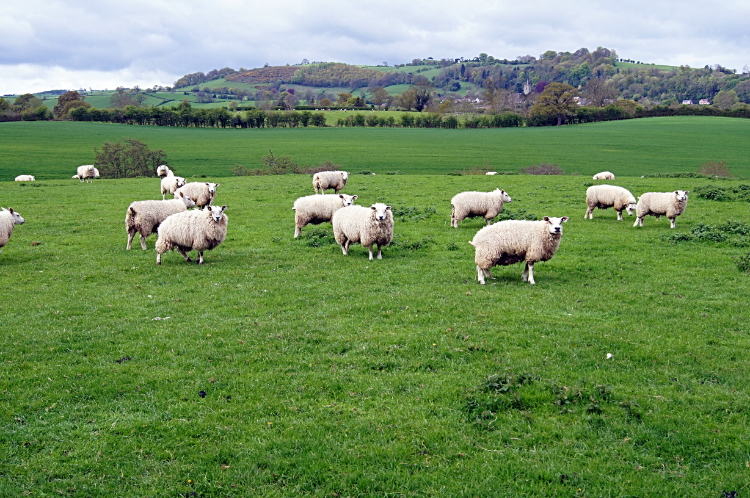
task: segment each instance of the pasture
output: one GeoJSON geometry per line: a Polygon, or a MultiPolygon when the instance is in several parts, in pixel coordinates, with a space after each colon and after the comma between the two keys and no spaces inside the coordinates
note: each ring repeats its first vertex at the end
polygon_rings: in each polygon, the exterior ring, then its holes
{"type": "MultiPolygon", "coordinates": [[[[0,254],[0,307],[3,315],[0,342],[0,495],[73,496],[425,496],[556,495],[721,496],[722,491],[748,492],[750,458],[748,364],[748,277],[733,262],[750,251],[750,214],[747,200],[712,201],[693,195],[673,231],[666,220],[647,217],[643,228],[633,228],[633,216],[617,223],[613,210],[595,211],[593,220],[583,220],[589,176],[449,176],[442,173],[479,161],[482,153],[462,147],[450,154],[455,164],[438,160],[448,134],[409,134],[401,130],[298,130],[214,131],[83,125],[55,134],[43,126],[33,126],[39,151],[15,127],[2,126],[3,178],[8,156],[38,161],[58,147],[58,159],[43,162],[47,177],[34,183],[0,182],[0,205],[16,209],[25,219],[0,254]],[[226,242],[205,255],[205,266],[185,263],[177,253],[166,253],[161,267],[155,266],[154,234],[147,241],[149,250],[126,250],[125,211],[130,201],[159,197],[159,179],[99,180],[87,185],[69,179],[68,164],[82,164],[75,148],[129,135],[168,150],[177,174],[200,173],[220,183],[215,204],[228,204],[229,228],[226,242]],[[368,261],[366,249],[354,245],[346,258],[332,240],[330,225],[306,226],[295,240],[292,201],[313,192],[309,175],[227,177],[232,154],[263,154],[263,149],[316,161],[326,148],[339,154],[371,137],[397,142],[395,131],[406,133],[404,141],[428,136],[436,154],[412,152],[395,164],[389,161],[410,148],[384,149],[378,171],[404,170],[405,175],[351,175],[345,192],[359,195],[358,205],[387,202],[395,211],[395,239],[380,261],[368,261]],[[570,216],[557,255],[535,267],[536,286],[521,282],[521,265],[493,269],[493,279],[479,286],[469,241],[485,222],[475,218],[450,229],[450,198],[459,191],[504,188],[514,199],[503,212],[514,217],[570,216]],[[724,239],[699,236],[724,225],[734,231],[724,239]],[[217,163],[190,160],[190,154],[205,158],[217,154],[217,163]],[[241,145],[262,136],[265,145],[241,145]]],[[[711,184],[742,193],[747,181],[629,177],[614,166],[617,182],[637,195],[647,191],[696,190],[711,184]]],[[[634,151],[619,163],[643,174],[685,167],[671,155],[634,151]]],[[[355,172],[378,162],[352,152],[344,158],[326,156],[355,172]]],[[[458,134],[500,155],[501,129],[483,141],[464,132],[458,134]]],[[[579,150],[560,150],[561,157],[584,156],[579,150]]]]}

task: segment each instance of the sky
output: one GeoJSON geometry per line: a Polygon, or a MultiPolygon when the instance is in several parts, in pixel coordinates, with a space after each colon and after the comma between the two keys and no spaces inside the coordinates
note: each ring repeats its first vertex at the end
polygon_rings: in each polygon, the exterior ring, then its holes
{"type": "Polygon", "coordinates": [[[573,52],[583,46],[592,51],[600,46],[616,50],[619,57],[651,63],[697,67],[717,64],[739,70],[750,65],[750,1],[730,0],[714,4],[693,0],[650,2],[641,0],[560,2],[543,0],[509,1],[382,0],[378,2],[354,2],[339,0],[288,0],[284,2],[229,0],[27,0],[3,3],[0,7],[0,95],[63,89],[170,86],[184,74],[228,67],[235,69],[300,63],[303,59],[373,65],[406,63],[415,58],[472,58],[483,52],[501,59],[529,54],[536,57],[549,50],[573,52]]]}

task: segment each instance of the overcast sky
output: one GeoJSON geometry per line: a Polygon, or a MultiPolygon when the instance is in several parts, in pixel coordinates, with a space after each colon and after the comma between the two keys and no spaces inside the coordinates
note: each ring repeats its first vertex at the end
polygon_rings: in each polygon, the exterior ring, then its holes
{"type": "Polygon", "coordinates": [[[739,70],[750,63],[750,0],[727,0],[711,4],[694,0],[650,2],[640,0],[563,2],[555,1],[499,1],[389,0],[357,2],[334,0],[267,2],[232,0],[27,0],[3,2],[0,8],[0,95],[58,89],[170,86],[183,74],[214,69],[293,64],[304,59],[358,64],[405,63],[415,58],[474,57],[483,51],[500,59],[530,54],[536,57],[547,50],[574,51],[583,46],[593,51],[599,46],[615,49],[620,57],[660,64],[700,66],[718,64],[739,70]]]}

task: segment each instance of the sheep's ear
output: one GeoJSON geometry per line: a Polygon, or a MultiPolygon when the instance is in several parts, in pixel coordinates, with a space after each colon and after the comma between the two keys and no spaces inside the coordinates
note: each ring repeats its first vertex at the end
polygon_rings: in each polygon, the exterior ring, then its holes
{"type": "Polygon", "coordinates": [[[180,195],[181,196],[179,197],[184,198],[184,194],[181,190],[180,195]]]}
{"type": "Polygon", "coordinates": [[[227,206],[228,205],[223,205],[221,209],[222,213],[223,212],[226,210],[227,206]]]}
{"type": "Polygon", "coordinates": [[[391,206],[386,206],[386,210],[391,210],[391,206]]]}
{"type": "Polygon", "coordinates": [[[358,198],[357,194],[356,196],[355,194],[353,197],[352,195],[352,200],[354,200],[358,198]]]}
{"type": "Polygon", "coordinates": [[[690,191],[685,191],[686,196],[689,192],[690,191]]]}
{"type": "Polygon", "coordinates": [[[13,208],[9,208],[9,211],[12,215],[14,212],[13,208]]]}
{"type": "Polygon", "coordinates": [[[562,217],[561,220],[563,222],[567,222],[569,219],[569,217],[565,216],[566,217],[562,217]]]}
{"type": "Polygon", "coordinates": [[[341,199],[345,199],[344,198],[343,194],[339,194],[339,196],[341,199]]]}
{"type": "Polygon", "coordinates": [[[220,186],[219,182],[218,184],[217,182],[216,187],[220,186]]]}
{"type": "Polygon", "coordinates": [[[551,219],[547,216],[544,216],[543,219],[544,221],[549,222],[550,220],[551,219]]]}
{"type": "Polygon", "coordinates": [[[371,208],[373,211],[376,211],[376,206],[374,205],[372,205],[371,208]]]}

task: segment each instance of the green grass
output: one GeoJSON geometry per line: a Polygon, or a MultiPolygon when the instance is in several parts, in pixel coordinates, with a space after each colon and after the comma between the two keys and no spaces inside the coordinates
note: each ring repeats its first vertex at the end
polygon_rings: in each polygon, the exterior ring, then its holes
{"type": "MultiPolygon", "coordinates": [[[[704,162],[723,160],[736,176],[750,176],[750,159],[747,155],[750,120],[701,117],[674,117],[645,119],[559,127],[477,130],[451,130],[359,128],[254,129],[246,130],[191,129],[66,122],[17,122],[0,124],[0,180],[11,180],[19,174],[33,174],[39,179],[69,179],[78,165],[94,163],[94,148],[100,148],[105,141],[115,141],[130,137],[142,140],[152,148],[165,149],[174,170],[185,176],[199,175],[228,176],[237,163],[247,167],[257,167],[270,148],[275,154],[288,156],[301,165],[318,164],[328,159],[353,172],[365,170],[380,173],[395,171],[418,174],[445,173],[488,164],[494,170],[517,172],[523,167],[543,162],[557,164],[567,172],[588,176],[607,169],[619,176],[640,176],[651,172],[668,173],[697,171],[704,162]]],[[[344,113],[333,112],[333,120],[344,113]]]]}
{"type": "MultiPolygon", "coordinates": [[[[721,496],[721,491],[747,491],[750,408],[747,309],[750,285],[732,261],[749,250],[726,242],[670,242],[670,236],[730,220],[750,225],[747,201],[717,202],[694,197],[672,231],[665,219],[648,218],[643,229],[632,228],[632,217],[617,223],[613,211],[597,211],[593,220],[584,222],[586,177],[450,176],[442,175],[351,175],[345,192],[359,194],[358,204],[386,201],[398,212],[393,245],[383,250],[383,260],[368,262],[365,249],[355,245],[346,258],[330,240],[330,225],[306,226],[300,239],[293,239],[292,201],[312,192],[309,176],[220,178],[216,204],[228,204],[228,240],[206,256],[206,266],[185,263],[178,254],[166,253],[162,267],[155,266],[154,235],[148,241],[149,251],[125,251],[124,211],[132,200],[158,197],[158,179],[102,180],[89,185],[67,180],[0,184],[4,207],[11,205],[25,217],[0,255],[0,307],[3,315],[0,339],[0,496],[76,496],[372,496],[399,495],[484,496],[721,496]],[[449,228],[450,197],[463,190],[489,190],[500,184],[514,198],[504,212],[570,217],[558,254],[536,267],[534,287],[520,281],[521,266],[495,268],[487,286],[477,285],[470,239],[485,223],[477,218],[449,228]]],[[[635,192],[696,189],[712,182],[700,179],[657,179],[620,176],[617,182],[635,192]]],[[[381,169],[406,169],[383,158],[381,169]]],[[[169,129],[193,152],[184,134],[169,129]]],[[[457,148],[451,156],[457,162],[466,149],[457,148]]],[[[743,185],[737,180],[722,182],[724,187],[743,185]]],[[[661,171],[653,160],[647,172],[661,171]]],[[[62,127],[71,138],[76,127],[62,127]]]]}

